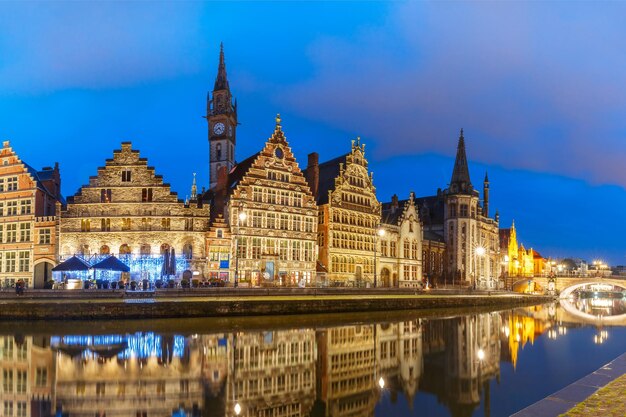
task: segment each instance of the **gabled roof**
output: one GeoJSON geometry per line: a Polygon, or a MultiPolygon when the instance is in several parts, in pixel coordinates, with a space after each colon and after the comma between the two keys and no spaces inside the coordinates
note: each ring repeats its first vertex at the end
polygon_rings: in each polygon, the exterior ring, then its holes
{"type": "Polygon", "coordinates": [[[381,218],[381,222],[385,224],[392,224],[396,225],[399,221],[406,208],[406,204],[410,202],[408,199],[403,200],[397,200],[397,207],[394,206],[394,202],[390,202],[382,203],[381,218]]]}
{"type": "MultiPolygon", "coordinates": [[[[335,180],[340,174],[340,165],[343,164],[345,168],[348,153],[320,164],[319,165],[319,180],[317,200],[318,205],[328,204],[329,191],[334,191],[335,187],[335,180]]],[[[302,171],[306,178],[308,168],[302,171]]]]}
{"type": "Polygon", "coordinates": [[[258,156],[260,155],[261,151],[259,151],[234,166],[228,174],[228,190],[234,189],[241,180],[246,174],[258,156]]]}
{"type": "Polygon", "coordinates": [[[438,242],[445,243],[444,237],[441,235],[430,230],[424,230],[423,233],[423,239],[425,240],[434,241],[438,242]]]}
{"type": "Polygon", "coordinates": [[[418,208],[421,221],[425,225],[443,225],[444,221],[444,198],[438,195],[431,196],[415,198],[415,204],[418,208]]]}

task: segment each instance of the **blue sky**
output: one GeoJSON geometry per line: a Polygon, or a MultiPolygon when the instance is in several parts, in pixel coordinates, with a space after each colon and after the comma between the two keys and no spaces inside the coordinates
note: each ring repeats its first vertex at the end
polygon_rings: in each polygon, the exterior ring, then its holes
{"type": "Polygon", "coordinates": [[[73,195],[124,140],[131,140],[182,197],[188,194],[193,171],[202,185],[208,182],[208,144],[204,118],[206,92],[213,87],[220,41],[224,41],[230,85],[239,103],[238,160],[258,150],[272,131],[276,112],[282,114],[284,130],[302,165],[312,150],[325,160],[346,152],[357,134],[365,142],[380,200],[388,200],[394,192],[405,197],[412,189],[419,195],[431,194],[449,182],[459,128],[464,127],[474,185],[480,186],[485,170],[490,171],[492,208],[500,210],[503,228],[515,219],[521,241],[546,255],[605,259],[615,264],[626,264],[626,168],[626,67],[624,14],[626,3],[492,2],[269,2],[53,2],[0,3],[0,138],[9,140],[24,160],[37,167],[61,163],[64,195],[73,195]]]}

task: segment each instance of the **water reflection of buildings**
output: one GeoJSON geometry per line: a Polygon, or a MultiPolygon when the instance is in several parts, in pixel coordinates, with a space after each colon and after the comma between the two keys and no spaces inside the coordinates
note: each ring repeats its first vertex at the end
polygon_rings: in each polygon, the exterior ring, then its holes
{"type": "Polygon", "coordinates": [[[201,382],[200,351],[196,348],[190,348],[185,339],[179,336],[161,336],[150,333],[125,336],[69,337],[53,338],[52,344],[56,351],[56,396],[57,412],[70,416],[131,416],[138,417],[171,415],[175,412],[183,411],[188,415],[200,415],[203,397],[203,387],[201,382]]]}
{"type": "Polygon", "coordinates": [[[55,378],[53,362],[53,355],[47,338],[15,336],[0,336],[0,367],[2,374],[2,390],[0,396],[0,412],[2,416],[32,417],[47,416],[51,415],[53,382],[55,378]]]}
{"type": "Polygon", "coordinates": [[[402,395],[411,408],[418,391],[433,394],[457,416],[470,415],[479,403],[482,393],[488,411],[489,380],[499,377],[500,334],[506,326],[514,328],[524,317],[504,318],[494,313],[443,320],[416,319],[382,324],[364,324],[312,329],[297,329],[182,336],[146,333],[94,336],[68,336],[43,338],[0,336],[3,391],[0,402],[0,416],[133,416],[274,417],[373,416],[379,401],[395,401],[402,395]]]}
{"type": "Polygon", "coordinates": [[[424,373],[421,383],[422,390],[435,394],[440,402],[448,406],[454,416],[470,416],[481,401],[481,392],[485,391],[485,413],[489,413],[489,379],[499,378],[500,344],[499,336],[502,320],[498,313],[489,313],[475,316],[468,316],[444,320],[427,321],[424,326],[424,373]]]}
{"type": "Polygon", "coordinates": [[[236,332],[229,337],[230,350],[229,355],[228,378],[226,394],[226,416],[236,416],[235,407],[238,403],[241,408],[240,416],[271,417],[296,417],[309,415],[315,399],[315,364],[317,355],[314,330],[310,329],[290,330],[252,333],[236,332]]]}
{"type": "Polygon", "coordinates": [[[501,331],[501,338],[503,345],[501,358],[505,361],[511,362],[515,369],[517,365],[519,351],[524,348],[527,343],[534,344],[535,337],[541,335],[546,329],[545,324],[542,320],[538,320],[532,317],[512,313],[503,318],[504,324],[501,331]]]}

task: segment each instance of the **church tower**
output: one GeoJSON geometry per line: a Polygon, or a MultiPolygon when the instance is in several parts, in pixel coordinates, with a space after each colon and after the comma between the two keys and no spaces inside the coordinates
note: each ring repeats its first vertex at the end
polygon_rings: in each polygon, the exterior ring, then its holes
{"type": "Polygon", "coordinates": [[[224,57],[223,44],[221,44],[217,77],[215,82],[213,91],[207,95],[207,112],[206,117],[208,124],[209,154],[210,164],[210,189],[213,189],[217,183],[218,171],[221,167],[226,167],[227,173],[235,164],[235,154],[237,119],[237,106],[236,101],[233,103],[232,97],[227,77],[224,57]]]}

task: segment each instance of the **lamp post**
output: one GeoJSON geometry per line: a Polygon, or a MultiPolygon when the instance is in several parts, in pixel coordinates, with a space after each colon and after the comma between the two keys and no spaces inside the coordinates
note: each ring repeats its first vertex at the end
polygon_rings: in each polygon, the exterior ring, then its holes
{"type": "Polygon", "coordinates": [[[475,248],[474,252],[476,256],[475,255],[474,264],[474,281],[473,285],[475,290],[477,286],[477,270],[478,272],[477,264],[477,260],[479,260],[475,257],[482,258],[486,253],[486,248],[480,245],[475,248]]]}
{"type": "Polygon", "coordinates": [[[235,236],[236,243],[235,252],[235,261],[236,259],[235,268],[234,287],[237,288],[238,286],[238,270],[239,256],[238,252],[239,242],[239,230],[241,223],[245,221],[247,217],[247,213],[240,208],[237,218],[237,224],[235,236]]]}
{"type": "Polygon", "coordinates": [[[376,232],[374,244],[374,288],[378,287],[377,286],[377,248],[378,238],[381,237],[381,238],[385,235],[385,231],[379,224],[379,226],[376,232]]]}

